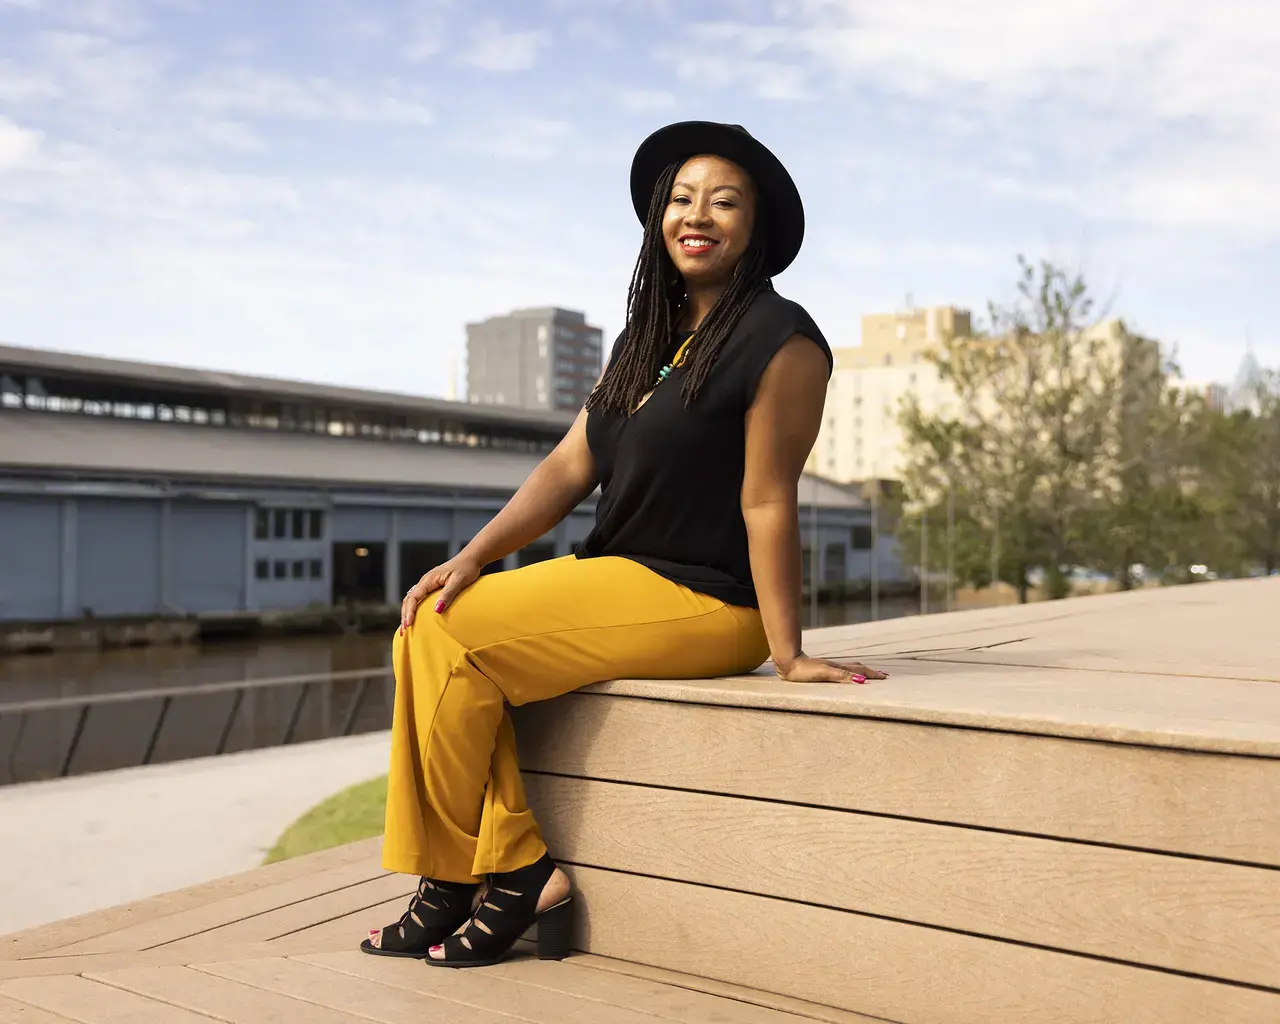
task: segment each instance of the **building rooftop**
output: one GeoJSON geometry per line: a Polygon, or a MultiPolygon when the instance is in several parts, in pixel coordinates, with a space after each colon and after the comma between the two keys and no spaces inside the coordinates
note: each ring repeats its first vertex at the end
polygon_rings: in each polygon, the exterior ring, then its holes
{"type": "MultiPolygon", "coordinates": [[[[356,485],[386,487],[488,489],[510,493],[519,487],[542,458],[536,453],[453,445],[438,445],[338,437],[282,431],[252,430],[22,411],[0,411],[0,470],[35,476],[251,481],[296,485],[356,485]]],[[[799,486],[802,506],[816,499],[819,507],[860,507],[866,504],[857,489],[806,474],[799,486]]]]}
{"type": "Polygon", "coordinates": [[[38,476],[159,478],[198,480],[252,480],[294,485],[348,484],[413,488],[476,488],[513,492],[540,461],[536,453],[333,437],[281,431],[249,430],[31,412],[0,412],[0,469],[38,476]]]}
{"type": "Polygon", "coordinates": [[[397,411],[427,413],[474,423],[500,423],[567,430],[574,418],[572,413],[475,404],[385,391],[313,383],[48,350],[0,345],[0,371],[96,378],[160,386],[175,387],[212,394],[228,394],[297,402],[304,401],[397,411]]]}

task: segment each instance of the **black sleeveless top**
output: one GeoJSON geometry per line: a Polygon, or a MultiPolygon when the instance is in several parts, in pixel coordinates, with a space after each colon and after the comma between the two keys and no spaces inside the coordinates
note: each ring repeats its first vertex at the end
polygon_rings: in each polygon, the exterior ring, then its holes
{"type": "MultiPolygon", "coordinates": [[[[594,527],[577,552],[579,558],[611,555],[627,557],[688,588],[738,606],[759,607],[751,573],[741,494],[745,462],[745,417],[764,369],[786,340],[798,333],[818,344],[832,365],[831,350],[819,329],[802,307],[768,290],[755,299],[724,344],[707,380],[688,409],[680,392],[689,363],[675,369],[631,418],[596,408],[589,412],[586,425],[587,439],[596,464],[601,490],[594,527]]],[[[668,361],[688,335],[685,331],[670,339],[668,361]]],[[[625,338],[625,332],[615,342],[614,353],[625,338]]]]}

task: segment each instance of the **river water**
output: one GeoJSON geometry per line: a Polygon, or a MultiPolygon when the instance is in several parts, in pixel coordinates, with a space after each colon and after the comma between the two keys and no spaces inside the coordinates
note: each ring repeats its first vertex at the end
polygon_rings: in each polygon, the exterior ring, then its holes
{"type": "MultiPolygon", "coordinates": [[[[140,764],[150,748],[152,763],[279,744],[294,722],[293,742],[338,734],[351,716],[353,733],[388,727],[394,691],[389,675],[391,636],[378,636],[310,637],[191,646],[150,647],[93,652],[68,652],[0,658],[0,705],[16,702],[299,676],[317,677],[368,670],[376,677],[365,687],[356,679],[253,690],[238,698],[234,692],[182,697],[164,705],[159,697],[93,708],[83,723],[78,724],[78,709],[0,714],[0,784],[140,764]]],[[[826,626],[868,621],[872,614],[868,601],[820,604],[817,624],[826,626]]],[[[918,612],[914,600],[881,600],[878,617],[888,619],[918,612]]],[[[806,603],[802,616],[807,629],[810,609],[806,603]]]]}

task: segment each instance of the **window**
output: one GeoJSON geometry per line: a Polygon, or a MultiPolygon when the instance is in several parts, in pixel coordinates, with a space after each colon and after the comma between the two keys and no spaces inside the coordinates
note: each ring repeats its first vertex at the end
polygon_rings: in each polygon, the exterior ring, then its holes
{"type": "Polygon", "coordinates": [[[305,510],[293,510],[292,515],[292,539],[304,539],[306,532],[306,514],[305,510]]]}
{"type": "Polygon", "coordinates": [[[852,529],[851,541],[853,549],[859,551],[870,551],[873,545],[873,536],[871,527],[868,525],[855,525],[852,529]]]}
{"type": "Polygon", "coordinates": [[[323,574],[323,565],[321,559],[311,559],[309,562],[309,577],[314,580],[322,579],[323,574]]]}
{"type": "Polygon", "coordinates": [[[823,569],[824,582],[830,584],[843,582],[846,578],[846,547],[841,544],[827,544],[823,569]]]}
{"type": "Polygon", "coordinates": [[[258,580],[265,580],[269,579],[270,573],[270,567],[268,559],[258,559],[255,563],[255,578],[258,580]]]}
{"type": "Polygon", "coordinates": [[[310,539],[321,539],[323,535],[323,512],[319,510],[311,510],[309,514],[309,535],[310,539]]]}
{"type": "Polygon", "coordinates": [[[892,365],[892,354],[885,354],[883,361],[885,366],[892,365]]]}
{"type": "Polygon", "coordinates": [[[276,560],[274,563],[274,578],[277,580],[282,580],[287,578],[288,563],[282,560],[276,560]]]}
{"type": "Polygon", "coordinates": [[[292,577],[295,579],[301,579],[305,578],[306,565],[304,560],[299,559],[292,562],[292,577]]]}
{"type": "Polygon", "coordinates": [[[270,512],[266,509],[260,508],[256,510],[255,523],[255,539],[262,540],[268,539],[270,532],[270,512]]]}
{"type": "Polygon", "coordinates": [[[283,539],[287,537],[288,517],[288,512],[284,509],[274,509],[273,536],[277,539],[283,539]]]}

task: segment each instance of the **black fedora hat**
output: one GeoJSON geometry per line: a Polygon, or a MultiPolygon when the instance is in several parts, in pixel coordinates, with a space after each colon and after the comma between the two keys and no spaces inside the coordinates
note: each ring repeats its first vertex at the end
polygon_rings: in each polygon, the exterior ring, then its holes
{"type": "Polygon", "coordinates": [[[710,154],[727,159],[741,167],[751,176],[759,195],[765,222],[767,243],[766,270],[771,277],[780,273],[792,263],[801,248],[804,232],[804,210],[799,192],[788,171],[775,155],[741,126],[704,121],[686,121],[668,125],[652,133],[639,147],[632,162],[630,184],[633,205],[642,225],[646,220],[655,185],[667,166],[680,163],[695,155],[710,154]]]}

